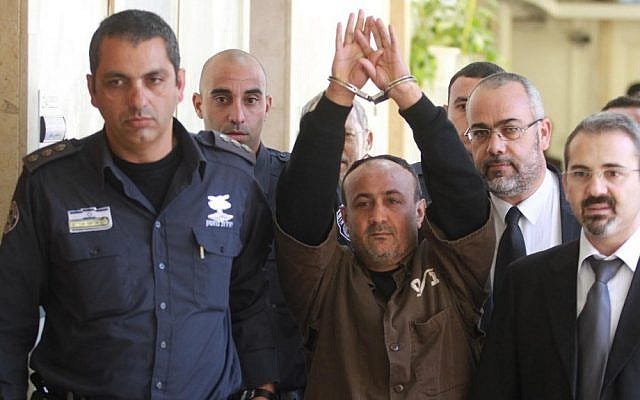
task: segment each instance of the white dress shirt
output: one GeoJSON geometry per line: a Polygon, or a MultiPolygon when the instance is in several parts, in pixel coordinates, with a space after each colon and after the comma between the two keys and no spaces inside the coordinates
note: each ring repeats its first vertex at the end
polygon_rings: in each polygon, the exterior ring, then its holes
{"type": "Polygon", "coordinates": [[[585,236],[583,228],[580,237],[580,248],[578,261],[577,278],[577,315],[579,315],[585,305],[588,292],[595,280],[595,274],[586,260],[589,256],[593,255],[599,259],[608,259],[618,258],[623,261],[623,265],[619,269],[615,275],[609,280],[607,285],[609,292],[611,309],[610,332],[610,346],[613,341],[620,316],[640,256],[640,228],[619,248],[610,256],[606,257],[600,254],[585,236]]]}
{"type": "MultiPolygon", "coordinates": [[[[522,215],[518,224],[523,235],[527,255],[553,247],[562,243],[561,217],[560,206],[560,184],[558,179],[550,170],[546,169],[545,176],[541,185],[530,197],[521,202],[517,206],[522,215]]],[[[491,281],[493,284],[496,256],[500,239],[506,227],[505,218],[508,211],[513,205],[492,194],[490,194],[493,210],[494,227],[496,234],[496,241],[491,271],[491,281]]]]}

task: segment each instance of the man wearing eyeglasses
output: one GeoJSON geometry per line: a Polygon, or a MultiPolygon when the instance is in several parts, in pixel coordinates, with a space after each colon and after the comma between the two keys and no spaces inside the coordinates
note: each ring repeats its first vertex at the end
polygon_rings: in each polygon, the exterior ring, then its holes
{"type": "Polygon", "coordinates": [[[492,199],[494,223],[497,238],[501,238],[497,243],[490,277],[493,290],[485,305],[481,328],[487,330],[495,300],[499,295],[502,282],[507,265],[519,257],[547,249],[578,237],[579,227],[564,196],[560,183],[560,177],[557,171],[545,162],[544,151],[549,147],[552,131],[552,123],[545,116],[540,93],[528,79],[518,74],[503,72],[489,76],[480,81],[471,94],[467,103],[467,118],[469,125],[467,136],[470,141],[472,154],[476,166],[485,179],[492,199]]]}
{"type": "Polygon", "coordinates": [[[565,146],[565,170],[563,185],[572,209],[583,227],[579,239],[521,259],[513,263],[507,273],[483,351],[471,398],[475,400],[494,399],[534,399],[627,400],[640,398],[640,320],[637,313],[640,308],[640,277],[635,276],[640,252],[640,127],[628,116],[612,112],[601,112],[588,117],[580,123],[570,135],[565,146]]]}

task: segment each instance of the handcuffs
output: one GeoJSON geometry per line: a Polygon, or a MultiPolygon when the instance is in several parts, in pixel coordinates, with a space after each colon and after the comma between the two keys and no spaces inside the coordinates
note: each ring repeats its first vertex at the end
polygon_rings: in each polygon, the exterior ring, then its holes
{"type": "Polygon", "coordinates": [[[343,80],[334,76],[329,76],[328,80],[337,84],[348,90],[359,97],[368,101],[372,102],[376,104],[380,103],[388,99],[388,94],[390,90],[399,85],[405,82],[415,82],[417,81],[415,77],[411,75],[406,75],[401,77],[390,82],[387,88],[383,91],[381,91],[374,95],[370,95],[364,92],[354,85],[349,82],[343,80]]]}

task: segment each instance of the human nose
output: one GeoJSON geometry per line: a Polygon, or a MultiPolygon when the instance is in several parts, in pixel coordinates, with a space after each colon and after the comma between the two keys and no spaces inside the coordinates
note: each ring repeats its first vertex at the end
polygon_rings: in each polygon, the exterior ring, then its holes
{"type": "Polygon", "coordinates": [[[378,202],[376,202],[371,209],[371,212],[369,218],[371,222],[375,222],[378,223],[382,222],[386,220],[386,211],[384,206],[378,202]]]}
{"type": "Polygon", "coordinates": [[[491,154],[501,154],[505,152],[506,142],[500,132],[491,128],[489,136],[487,139],[487,152],[491,154]]]}
{"type": "Polygon", "coordinates": [[[233,106],[231,108],[230,121],[235,124],[240,124],[244,123],[245,119],[245,115],[244,108],[243,104],[240,102],[234,102],[233,106]]]}
{"type": "Polygon", "coordinates": [[[590,195],[596,196],[604,194],[608,191],[607,181],[604,175],[603,171],[598,170],[596,171],[592,171],[590,176],[587,182],[587,190],[590,195]]]}
{"type": "Polygon", "coordinates": [[[140,80],[131,85],[129,96],[129,101],[132,108],[139,110],[145,107],[147,103],[147,98],[146,89],[144,85],[140,80]]]}

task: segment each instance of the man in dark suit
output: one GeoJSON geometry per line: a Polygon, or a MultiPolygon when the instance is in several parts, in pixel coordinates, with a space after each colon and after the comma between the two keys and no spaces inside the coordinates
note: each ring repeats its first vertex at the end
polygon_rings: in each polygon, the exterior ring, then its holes
{"type": "Polygon", "coordinates": [[[492,309],[493,300],[502,282],[507,265],[519,257],[549,248],[577,238],[579,227],[564,197],[558,171],[547,165],[544,154],[551,140],[552,124],[545,115],[539,90],[526,78],[514,73],[501,72],[490,75],[477,83],[466,104],[466,112],[468,124],[467,136],[471,143],[471,151],[476,166],[485,179],[490,193],[497,241],[490,281],[493,293],[485,306],[482,328],[486,330],[492,309]]]}
{"type": "Polygon", "coordinates": [[[578,240],[520,259],[511,265],[498,300],[472,393],[471,399],[574,399],[623,400],[640,398],[640,320],[637,315],[640,305],[640,279],[634,275],[640,254],[640,128],[628,116],[602,111],[583,120],[570,135],[565,146],[565,173],[563,183],[571,207],[583,227],[578,240]]]}

